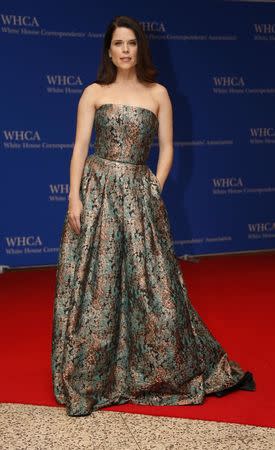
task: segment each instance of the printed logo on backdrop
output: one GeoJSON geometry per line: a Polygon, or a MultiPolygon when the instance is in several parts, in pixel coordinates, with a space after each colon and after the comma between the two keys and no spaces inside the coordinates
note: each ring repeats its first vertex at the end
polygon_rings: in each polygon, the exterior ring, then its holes
{"type": "Polygon", "coordinates": [[[261,223],[248,223],[248,239],[270,239],[275,238],[275,222],[265,222],[261,223]]]}
{"type": "MultiPolygon", "coordinates": [[[[50,30],[45,27],[40,25],[41,20],[43,23],[43,18],[35,16],[10,14],[0,13],[1,21],[1,32],[3,33],[21,36],[25,35],[60,38],[99,38],[104,38],[104,32],[83,31],[77,32],[72,31],[50,30]]],[[[163,22],[155,21],[140,21],[141,24],[145,32],[150,33],[149,37],[155,36],[160,33],[165,33],[165,27],[163,22]]]]}
{"type": "Polygon", "coordinates": [[[253,87],[249,85],[249,81],[243,75],[233,74],[215,74],[210,78],[211,80],[212,93],[220,95],[237,94],[241,95],[246,94],[275,94],[275,88],[271,87],[267,88],[257,87],[253,87]]]}
{"type": "MultiPolygon", "coordinates": [[[[86,38],[93,39],[103,39],[105,31],[100,32],[83,30],[78,32],[72,31],[51,30],[44,24],[43,17],[39,16],[19,15],[4,13],[0,13],[1,23],[1,32],[6,34],[22,36],[42,37],[51,38],[71,38],[82,39],[86,38]]],[[[196,24],[193,31],[189,31],[185,33],[167,30],[167,25],[162,20],[154,20],[150,21],[141,19],[140,22],[148,38],[148,39],[178,41],[197,41],[201,42],[214,41],[234,41],[238,40],[238,36],[228,32],[221,34],[198,32],[196,24]]]]}
{"type": "MultiPolygon", "coordinates": [[[[22,36],[42,37],[51,38],[83,38],[87,37],[88,33],[84,32],[66,31],[54,30],[50,30],[45,27],[40,25],[41,20],[40,17],[35,16],[23,15],[18,15],[12,14],[2,13],[0,14],[1,24],[1,32],[6,34],[22,36]]],[[[100,37],[104,36],[101,33],[100,37]]]]}
{"type": "Polygon", "coordinates": [[[185,33],[178,33],[175,31],[172,32],[167,30],[167,27],[164,22],[154,21],[145,21],[139,20],[148,38],[156,40],[161,39],[161,40],[190,41],[197,41],[201,42],[208,41],[234,41],[238,40],[238,36],[235,34],[231,34],[227,33],[223,34],[202,33],[198,33],[197,26],[195,27],[193,31],[189,31],[185,33]]]}
{"type": "Polygon", "coordinates": [[[212,188],[213,186],[212,193],[215,195],[223,195],[234,194],[243,192],[243,181],[241,177],[238,178],[234,177],[228,177],[226,178],[212,178],[212,188]]]}
{"type": "Polygon", "coordinates": [[[28,235],[6,236],[4,239],[4,243],[5,253],[11,256],[14,255],[33,255],[49,253],[57,253],[59,249],[56,247],[48,247],[44,242],[40,235],[33,235],[32,234],[28,235]]]}
{"type": "Polygon", "coordinates": [[[49,201],[52,202],[65,202],[68,200],[69,190],[69,185],[68,183],[66,184],[49,184],[49,201]]]}
{"type": "Polygon", "coordinates": [[[204,138],[200,138],[202,139],[195,139],[191,140],[175,141],[173,143],[175,147],[186,147],[192,149],[190,148],[197,147],[210,147],[217,148],[226,146],[230,146],[234,145],[234,140],[232,139],[204,138]]]}
{"type": "Polygon", "coordinates": [[[275,144],[275,128],[273,127],[257,127],[253,128],[249,128],[249,143],[253,145],[261,144],[267,144],[267,145],[271,144],[275,144]]]}
{"type": "Polygon", "coordinates": [[[275,39],[275,23],[255,23],[253,24],[252,33],[253,39],[259,41],[274,41],[275,39]]]}
{"type": "Polygon", "coordinates": [[[71,75],[59,74],[46,74],[46,80],[47,84],[46,87],[46,91],[51,94],[81,94],[83,89],[82,90],[83,83],[79,75],[75,75],[69,74],[71,75]]]}
{"type": "Polygon", "coordinates": [[[50,143],[45,141],[39,130],[33,129],[20,130],[12,129],[6,129],[2,131],[2,148],[8,150],[71,150],[73,147],[73,143],[66,144],[62,143],[50,143]]]}
{"type": "Polygon", "coordinates": [[[232,242],[233,240],[232,236],[230,235],[221,235],[219,236],[210,236],[193,238],[189,239],[179,240],[175,240],[172,242],[176,245],[186,245],[190,244],[194,245],[195,244],[199,245],[204,244],[213,243],[232,242]]]}
{"type": "Polygon", "coordinates": [[[219,177],[215,178],[210,179],[212,190],[212,195],[237,195],[252,194],[275,193],[275,186],[248,186],[243,177],[224,177],[222,178],[219,177]]]}

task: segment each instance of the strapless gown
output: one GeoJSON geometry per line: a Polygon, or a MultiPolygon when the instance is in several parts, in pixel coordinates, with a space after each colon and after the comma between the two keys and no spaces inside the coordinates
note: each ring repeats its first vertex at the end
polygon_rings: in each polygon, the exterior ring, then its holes
{"type": "Polygon", "coordinates": [[[252,373],[242,369],[238,363],[228,359],[227,353],[211,333],[191,303],[173,245],[168,216],[158,179],[146,163],[153,139],[158,129],[158,118],[151,110],[137,106],[107,103],[97,109],[94,120],[95,134],[94,153],[88,156],[85,162],[80,188],[83,211],[81,215],[81,232],[79,236],[70,229],[66,212],[61,238],[56,276],[56,288],[54,301],[51,362],[54,394],[57,401],[66,406],[66,413],[71,416],[84,416],[101,408],[117,404],[130,403],[153,405],[186,405],[203,403],[205,396],[211,394],[221,396],[235,389],[256,390],[252,373]]]}

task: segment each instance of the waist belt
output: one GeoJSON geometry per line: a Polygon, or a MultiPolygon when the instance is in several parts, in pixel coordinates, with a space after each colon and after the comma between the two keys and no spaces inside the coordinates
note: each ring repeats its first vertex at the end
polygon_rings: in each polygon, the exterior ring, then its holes
{"type": "Polygon", "coordinates": [[[116,160],[114,160],[100,156],[96,154],[94,154],[95,157],[105,160],[110,161],[115,163],[119,163],[135,165],[145,165],[145,163],[138,163],[126,161],[116,160]]]}

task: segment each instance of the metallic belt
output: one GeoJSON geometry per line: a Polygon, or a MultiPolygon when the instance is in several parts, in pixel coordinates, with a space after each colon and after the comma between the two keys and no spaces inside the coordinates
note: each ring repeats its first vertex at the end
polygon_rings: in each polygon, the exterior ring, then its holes
{"type": "Polygon", "coordinates": [[[134,165],[138,165],[142,166],[147,164],[144,163],[139,163],[129,162],[117,160],[113,160],[108,158],[102,157],[96,154],[94,154],[95,157],[105,160],[110,161],[116,163],[121,163],[134,165]]]}

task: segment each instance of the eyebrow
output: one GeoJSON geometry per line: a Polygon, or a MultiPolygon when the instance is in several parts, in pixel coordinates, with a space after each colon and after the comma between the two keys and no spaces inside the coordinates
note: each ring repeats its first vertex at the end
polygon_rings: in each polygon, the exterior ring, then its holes
{"type": "MultiPolygon", "coordinates": [[[[128,43],[130,41],[136,41],[138,40],[134,38],[129,40],[128,39],[128,43]]],[[[122,39],[114,39],[114,42],[122,41],[122,39]]]]}

